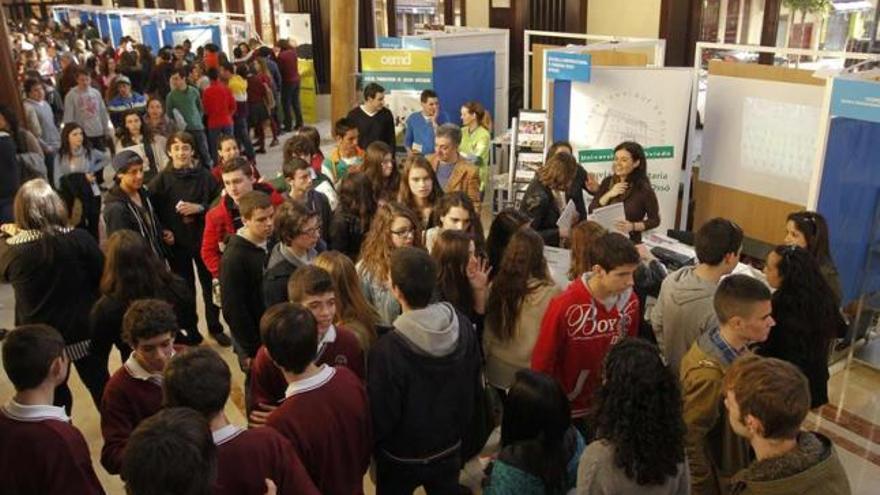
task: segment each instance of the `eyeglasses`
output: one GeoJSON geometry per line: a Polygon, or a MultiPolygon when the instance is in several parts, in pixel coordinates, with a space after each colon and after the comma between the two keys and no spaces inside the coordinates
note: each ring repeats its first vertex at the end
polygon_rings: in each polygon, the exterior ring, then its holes
{"type": "Polygon", "coordinates": [[[322,230],[321,225],[314,227],[313,228],[305,229],[300,232],[301,234],[306,235],[312,236],[319,235],[322,230]]]}
{"type": "Polygon", "coordinates": [[[391,233],[392,235],[400,237],[413,237],[415,233],[415,229],[413,228],[407,228],[405,229],[398,230],[396,231],[392,230],[391,233]]]}

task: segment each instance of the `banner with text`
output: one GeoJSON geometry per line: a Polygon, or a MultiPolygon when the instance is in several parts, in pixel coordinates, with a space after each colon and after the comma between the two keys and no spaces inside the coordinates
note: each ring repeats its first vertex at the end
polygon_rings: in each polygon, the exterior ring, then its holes
{"type": "Polygon", "coordinates": [[[559,51],[548,51],[545,75],[546,79],[551,80],[565,80],[583,82],[589,82],[591,73],[591,55],[587,53],[575,53],[559,51]]]}
{"type": "Polygon", "coordinates": [[[431,51],[419,50],[375,49],[360,49],[363,81],[364,85],[373,82],[380,84],[387,90],[415,90],[419,91],[432,88],[433,84],[433,60],[431,51]]]}

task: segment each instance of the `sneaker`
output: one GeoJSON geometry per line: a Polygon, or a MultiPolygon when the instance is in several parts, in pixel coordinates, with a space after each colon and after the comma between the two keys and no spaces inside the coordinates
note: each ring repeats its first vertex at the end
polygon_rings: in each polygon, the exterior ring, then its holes
{"type": "Polygon", "coordinates": [[[232,343],[231,338],[223,332],[217,332],[215,333],[210,333],[211,338],[219,345],[222,347],[230,347],[232,343]]]}

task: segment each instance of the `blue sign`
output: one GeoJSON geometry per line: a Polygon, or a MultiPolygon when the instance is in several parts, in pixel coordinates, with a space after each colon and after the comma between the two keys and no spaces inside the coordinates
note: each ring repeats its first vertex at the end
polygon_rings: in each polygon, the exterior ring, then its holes
{"type": "Polygon", "coordinates": [[[402,44],[403,40],[401,38],[391,37],[383,37],[381,36],[377,38],[377,48],[384,49],[399,49],[403,47],[402,44]]]}
{"type": "Polygon", "coordinates": [[[590,82],[591,60],[591,55],[587,54],[562,52],[556,51],[547,51],[546,79],[586,82],[590,82]]]}
{"type": "Polygon", "coordinates": [[[858,120],[880,123],[880,83],[872,81],[841,78],[836,78],[833,83],[831,102],[831,115],[835,117],[846,117],[858,120]]]}
{"type": "Polygon", "coordinates": [[[430,39],[412,38],[404,38],[403,41],[402,48],[406,49],[419,50],[432,50],[432,43],[430,39]]]}

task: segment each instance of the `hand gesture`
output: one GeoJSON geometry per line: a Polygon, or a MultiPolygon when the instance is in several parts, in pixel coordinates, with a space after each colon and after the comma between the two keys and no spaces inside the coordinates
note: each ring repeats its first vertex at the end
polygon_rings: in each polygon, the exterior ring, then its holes
{"type": "Polygon", "coordinates": [[[181,215],[185,216],[194,215],[198,214],[202,212],[202,206],[198,204],[189,202],[180,201],[176,207],[176,211],[181,215]]]}
{"type": "Polygon", "coordinates": [[[483,258],[478,258],[475,256],[471,256],[466,269],[466,273],[471,287],[475,290],[485,290],[488,285],[488,277],[491,270],[487,260],[483,258]]]}
{"type": "Polygon", "coordinates": [[[585,187],[589,193],[594,194],[599,190],[600,184],[596,177],[596,175],[592,173],[587,173],[587,179],[585,183],[585,187]]]}
{"type": "Polygon", "coordinates": [[[174,244],[175,242],[175,238],[173,232],[169,230],[165,229],[162,233],[162,239],[165,244],[170,246],[174,244]]]}
{"type": "Polygon", "coordinates": [[[266,486],[266,490],[265,495],[276,495],[277,493],[277,488],[274,482],[270,479],[266,478],[265,481],[266,486]]]}
{"type": "Polygon", "coordinates": [[[249,425],[252,427],[265,425],[269,415],[278,407],[264,403],[259,403],[256,407],[250,414],[248,418],[249,420],[249,425]]]}
{"type": "Polygon", "coordinates": [[[617,230],[624,234],[630,234],[634,229],[634,223],[624,220],[619,220],[621,221],[616,222],[615,226],[617,230]]]}
{"type": "Polygon", "coordinates": [[[627,191],[629,187],[629,183],[623,181],[616,184],[614,184],[606,195],[609,199],[623,195],[627,191]]]}

